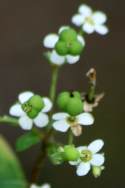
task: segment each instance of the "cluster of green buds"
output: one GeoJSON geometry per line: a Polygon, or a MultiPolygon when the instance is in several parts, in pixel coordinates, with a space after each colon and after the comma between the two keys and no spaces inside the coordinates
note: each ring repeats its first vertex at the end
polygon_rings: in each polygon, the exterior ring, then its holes
{"type": "Polygon", "coordinates": [[[68,113],[72,116],[75,116],[83,112],[83,103],[80,92],[76,91],[72,92],[65,91],[67,92],[63,92],[58,95],[57,102],[58,106],[60,109],[61,110],[68,113]]]}
{"type": "Polygon", "coordinates": [[[55,46],[56,51],[58,54],[63,56],[69,54],[75,56],[81,54],[82,51],[84,47],[78,39],[77,35],[78,35],[76,31],[74,29],[70,28],[68,28],[64,29],[64,30],[60,32],[59,37],[59,39],[55,46]]]}

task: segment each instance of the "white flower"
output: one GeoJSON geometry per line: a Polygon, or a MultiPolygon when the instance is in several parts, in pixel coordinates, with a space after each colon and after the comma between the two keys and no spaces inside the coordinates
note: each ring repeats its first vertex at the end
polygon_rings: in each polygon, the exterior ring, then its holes
{"type": "Polygon", "coordinates": [[[37,127],[41,128],[44,127],[48,124],[49,120],[48,115],[44,113],[51,111],[49,110],[52,108],[52,104],[50,100],[46,97],[43,97],[43,101],[45,106],[44,107],[41,111],[41,112],[38,113],[37,117],[36,117],[33,119],[29,118],[25,112],[23,110],[21,105],[29,100],[34,94],[34,93],[28,91],[26,92],[21,93],[18,97],[19,102],[15,104],[11,107],[9,111],[10,115],[17,117],[19,117],[19,124],[22,129],[27,130],[31,130],[33,126],[33,122],[37,127]]]}
{"type": "Polygon", "coordinates": [[[79,136],[81,133],[82,132],[78,133],[77,128],[79,129],[79,126],[82,125],[88,126],[93,124],[94,122],[94,117],[89,113],[82,113],[74,117],[72,117],[67,113],[57,113],[53,115],[52,118],[54,120],[55,120],[53,124],[52,125],[55,130],[62,132],[67,132],[70,127],[71,129],[75,135],[75,136],[79,136]],[[74,130],[75,127],[75,132],[74,130]]]}
{"type": "MultiPolygon", "coordinates": [[[[55,46],[59,39],[59,35],[57,34],[51,34],[47,35],[44,39],[43,43],[44,47],[52,49],[52,52],[50,54],[50,59],[51,63],[58,65],[61,65],[67,62],[67,63],[72,64],[73,64],[79,61],[80,57],[80,55],[75,56],[71,55],[68,55],[62,56],[57,53],[55,49],[54,51],[55,46]]],[[[85,46],[85,42],[82,36],[78,35],[77,38],[82,45],[85,46]]],[[[60,34],[60,32],[61,32],[65,29],[69,28],[68,26],[64,26],[60,28],[58,33],[60,34]]]]}
{"type": "Polygon", "coordinates": [[[80,153],[80,159],[77,161],[72,161],[68,162],[72,165],[75,165],[77,167],[76,174],[79,176],[83,176],[87,175],[91,168],[91,167],[96,166],[98,167],[103,165],[105,160],[104,155],[104,154],[97,153],[102,149],[102,148],[104,144],[103,140],[99,139],[96,140],[91,143],[90,143],[88,147],[84,146],[81,146],[77,148],[80,153]]]}
{"type": "Polygon", "coordinates": [[[34,184],[31,185],[30,188],[51,188],[50,184],[46,183],[41,186],[38,186],[34,184]]]}
{"type": "Polygon", "coordinates": [[[84,4],[80,6],[77,14],[72,17],[72,23],[79,27],[81,27],[83,31],[89,34],[94,33],[92,32],[96,32],[102,35],[104,35],[108,33],[108,28],[104,25],[107,20],[107,18],[106,14],[100,11],[94,11],[88,6],[84,4]]]}

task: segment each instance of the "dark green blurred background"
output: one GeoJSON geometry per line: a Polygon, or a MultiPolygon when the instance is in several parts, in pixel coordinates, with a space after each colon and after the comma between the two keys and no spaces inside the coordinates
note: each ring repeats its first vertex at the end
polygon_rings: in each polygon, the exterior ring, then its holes
{"type": "MultiPolygon", "coordinates": [[[[70,18],[77,10],[78,5],[83,2],[92,6],[93,8],[105,11],[108,15],[109,19],[108,24],[111,32],[105,37],[95,34],[87,37],[87,47],[80,63],[72,66],[67,65],[63,69],[60,75],[58,86],[58,92],[62,89],[78,89],[83,90],[87,88],[87,80],[84,75],[89,68],[94,67],[97,69],[98,77],[98,91],[106,91],[106,96],[100,106],[96,111],[96,122],[94,127],[89,129],[85,129],[82,137],[76,141],[79,144],[87,144],[97,138],[101,138],[105,140],[106,164],[106,169],[100,179],[94,179],[91,175],[79,178],[75,174],[75,168],[60,166],[54,167],[49,164],[46,165],[41,175],[41,180],[51,182],[54,188],[83,187],[104,188],[108,187],[113,188],[125,188],[125,166],[124,135],[125,129],[124,112],[125,78],[124,80],[125,68],[125,54],[124,50],[125,42],[125,26],[124,22],[125,16],[125,1],[121,0],[117,1],[113,0],[107,0],[103,1],[97,0],[88,0],[84,1],[76,0],[7,0],[0,0],[0,89],[0,114],[8,113],[9,106],[13,103],[19,92],[26,90],[30,90],[47,95],[48,93],[50,78],[50,71],[49,66],[42,57],[42,53],[44,50],[41,46],[42,39],[47,33],[57,31],[61,25],[70,23],[70,18]]],[[[28,178],[30,177],[31,169],[39,148],[39,146],[22,154],[18,154],[28,178]]],[[[16,138],[24,132],[19,129],[12,128],[6,125],[1,125],[0,131],[14,148],[16,138]]],[[[62,134],[61,139],[64,138],[62,134]]]]}

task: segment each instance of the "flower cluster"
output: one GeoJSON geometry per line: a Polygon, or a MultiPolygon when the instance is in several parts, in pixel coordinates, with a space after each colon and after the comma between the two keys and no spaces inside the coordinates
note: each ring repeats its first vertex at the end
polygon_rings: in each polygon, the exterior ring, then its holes
{"type": "MultiPolygon", "coordinates": [[[[48,98],[34,93],[30,91],[27,91],[20,94],[16,103],[10,107],[9,114],[15,118],[14,121],[24,130],[29,132],[17,140],[18,149],[21,151],[30,147],[40,142],[43,144],[42,156],[41,158],[47,154],[53,164],[60,164],[65,162],[76,167],[76,174],[79,176],[86,176],[92,168],[93,177],[99,177],[104,167],[105,158],[103,153],[98,153],[104,145],[104,141],[101,139],[97,139],[87,146],[83,144],[83,145],[78,147],[74,145],[73,139],[82,135],[82,131],[83,127],[92,127],[95,121],[93,113],[94,108],[98,106],[100,101],[104,97],[104,93],[96,94],[96,70],[93,68],[88,71],[86,75],[88,77],[89,81],[88,91],[82,92],[76,90],[70,91],[65,90],[56,95],[56,86],[58,75],[58,69],[64,64],[73,64],[78,62],[85,47],[85,33],[91,34],[95,31],[98,33],[103,35],[108,33],[108,29],[105,24],[107,17],[102,11],[94,11],[87,5],[84,4],[79,7],[78,12],[72,18],[72,23],[81,29],[78,31],[69,26],[60,27],[57,35],[53,33],[46,36],[43,41],[43,45],[50,51],[45,52],[45,56],[52,67],[53,72],[52,75],[52,80],[50,88],[50,94],[48,98]],[[57,141],[53,134],[55,131],[64,133],[68,133],[68,143],[65,145],[57,141]]],[[[38,186],[32,183],[31,188],[50,188],[49,184],[38,186]]],[[[10,117],[12,123],[13,117],[10,117]]]]}

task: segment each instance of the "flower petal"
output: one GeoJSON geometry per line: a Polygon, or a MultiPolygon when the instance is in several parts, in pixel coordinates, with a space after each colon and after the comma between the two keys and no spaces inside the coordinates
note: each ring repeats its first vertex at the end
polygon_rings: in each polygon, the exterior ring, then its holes
{"type": "Polygon", "coordinates": [[[104,25],[95,25],[95,31],[100,34],[102,35],[106,35],[109,31],[108,27],[107,27],[104,25]]]}
{"type": "Polygon", "coordinates": [[[70,125],[64,120],[58,120],[60,121],[55,121],[52,125],[55,130],[62,132],[67,132],[68,128],[69,130],[70,125]]]}
{"type": "Polygon", "coordinates": [[[43,100],[45,105],[43,109],[42,108],[42,112],[49,112],[50,111],[52,107],[52,103],[50,99],[46,97],[44,97],[43,100]]]}
{"type": "Polygon", "coordinates": [[[78,148],[77,146],[77,150],[81,153],[83,150],[87,150],[87,146],[80,146],[78,148]]]}
{"type": "Polygon", "coordinates": [[[36,118],[34,119],[34,123],[37,127],[41,128],[47,126],[47,125],[49,121],[48,115],[41,112],[40,112],[36,118]]]}
{"type": "Polygon", "coordinates": [[[42,185],[41,188],[51,188],[50,184],[46,183],[42,185]]]}
{"type": "Polygon", "coordinates": [[[50,48],[54,48],[55,46],[55,45],[59,39],[59,36],[56,34],[51,34],[47,35],[44,39],[43,43],[44,47],[50,48]]]}
{"type": "Polygon", "coordinates": [[[63,30],[71,28],[68,26],[62,26],[59,30],[59,35],[63,30]]]}
{"type": "Polygon", "coordinates": [[[19,120],[19,124],[22,129],[27,130],[31,130],[33,125],[33,122],[28,116],[24,115],[26,116],[22,116],[19,120]]]}
{"type": "Polygon", "coordinates": [[[60,65],[64,64],[65,62],[65,56],[62,56],[58,55],[56,51],[54,50],[53,50],[50,56],[50,60],[53,64],[60,65]]]}
{"type": "Polygon", "coordinates": [[[80,162],[79,160],[77,161],[69,161],[69,164],[73,166],[77,166],[80,162]]]}
{"type": "Polygon", "coordinates": [[[73,16],[71,21],[72,21],[73,24],[77,26],[81,26],[84,22],[84,17],[82,15],[78,14],[77,14],[73,16]]]}
{"type": "Polygon", "coordinates": [[[107,18],[106,14],[100,11],[96,11],[92,16],[93,19],[96,24],[104,24],[106,22],[107,18]]]}
{"type": "Polygon", "coordinates": [[[84,29],[82,30],[89,34],[92,34],[95,30],[95,26],[87,22],[83,25],[82,29],[84,29]]]}
{"type": "Polygon", "coordinates": [[[67,113],[59,112],[61,113],[55,113],[52,117],[53,120],[63,120],[67,118],[68,116],[69,118],[69,114],[67,113]]]}
{"type": "Polygon", "coordinates": [[[80,35],[78,35],[77,38],[82,45],[85,46],[85,42],[84,38],[80,35]]]}
{"type": "Polygon", "coordinates": [[[88,126],[93,124],[94,122],[94,117],[89,113],[83,113],[77,116],[77,120],[79,124],[88,126]]]}
{"type": "Polygon", "coordinates": [[[92,160],[91,159],[91,164],[94,166],[100,166],[104,164],[105,159],[103,155],[101,154],[94,154],[92,160]]]}
{"type": "Polygon", "coordinates": [[[18,98],[20,103],[24,103],[30,99],[30,98],[35,94],[29,91],[25,91],[27,92],[24,92],[20,94],[19,94],[18,98]]]}
{"type": "Polygon", "coordinates": [[[10,115],[18,117],[23,116],[25,114],[22,109],[20,103],[19,105],[18,103],[14,105],[10,108],[9,113],[10,115]]]}
{"type": "Polygon", "coordinates": [[[72,64],[76,63],[80,60],[80,56],[77,56],[67,55],[66,58],[67,63],[72,64]]]}
{"type": "Polygon", "coordinates": [[[87,173],[88,175],[88,173],[90,170],[90,163],[86,163],[82,162],[78,165],[77,170],[76,172],[78,176],[85,176],[87,173]]]}
{"type": "Polygon", "coordinates": [[[96,153],[100,151],[104,145],[104,141],[100,139],[98,139],[89,144],[88,149],[94,153],[96,153]]]}
{"type": "Polygon", "coordinates": [[[84,4],[82,4],[79,8],[79,10],[78,10],[80,14],[81,14],[88,17],[89,16],[92,14],[92,9],[88,6],[84,4]]]}

